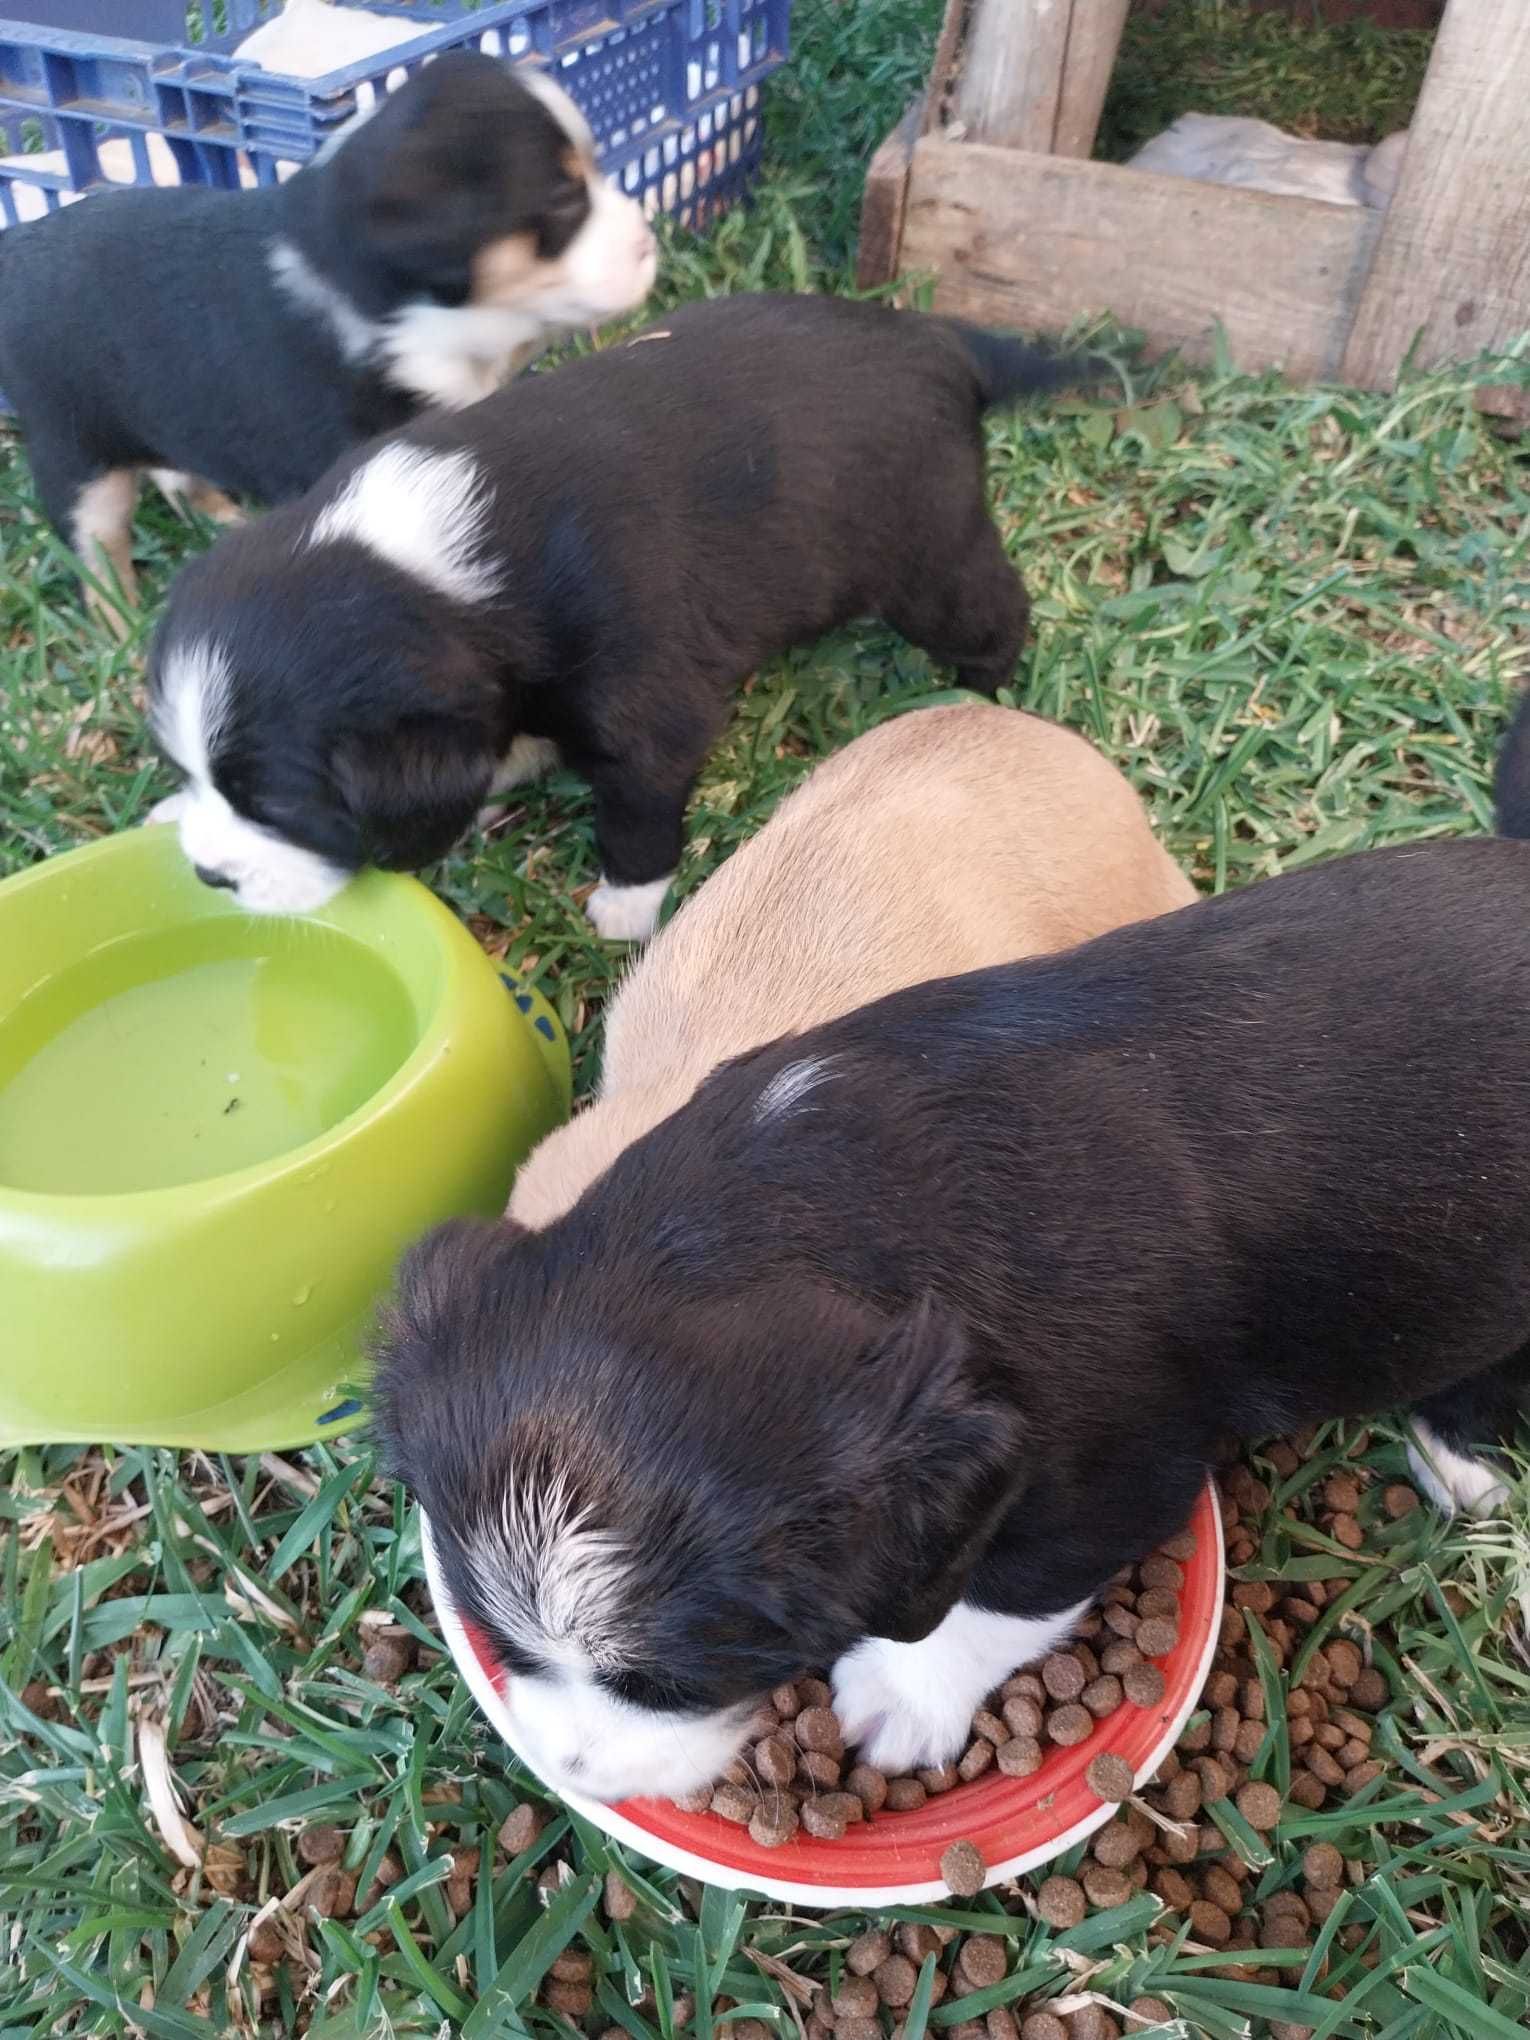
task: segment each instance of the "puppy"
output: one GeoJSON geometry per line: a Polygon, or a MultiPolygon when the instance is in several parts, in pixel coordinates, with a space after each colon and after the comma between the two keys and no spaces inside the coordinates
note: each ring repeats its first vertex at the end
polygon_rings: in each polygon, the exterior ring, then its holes
{"type": "Polygon", "coordinates": [[[1127,921],[1159,914],[1194,900],[1194,888],[1153,836],[1145,811],[1124,777],[1081,737],[1033,716],[977,703],[905,714],[866,733],[815,769],[765,826],[713,874],[644,952],[605,1015],[603,1070],[598,1100],[542,1143],[518,1174],[507,1213],[512,1222],[539,1228],[564,1214],[625,1147],[684,1103],[718,1063],[922,979],[1067,947],[1127,921]]]}
{"type": "Polygon", "coordinates": [[[246,192],[185,185],[109,191],[0,235],[0,385],[20,416],[43,510],[88,566],[106,564],[131,599],[130,529],[139,472],[156,469],[269,503],[300,495],[349,447],[430,407],[473,404],[558,333],[641,305],[655,278],[655,245],[640,209],[598,175],[585,120],[552,80],[472,52],[449,52],[345,128],[312,164],[284,184],[246,192]]]}
{"type": "Polygon", "coordinates": [[[561,757],[592,783],[602,878],[588,906],[597,929],[616,940],[649,935],[679,856],[686,798],[740,683],[766,659],[859,616],[877,614],[985,694],[1009,680],[1025,634],[1026,598],[986,508],[982,413],[1079,369],[956,322],[819,297],[749,296],[689,305],[631,341],[517,386],[455,417],[433,416],[346,459],[305,499],[226,539],[177,577],[150,662],[154,729],[190,783],[173,810],[192,864],[256,911],[301,911],[320,905],[363,864],[415,869],[446,854],[487,797],[561,757]]]}
{"type": "MultiPolygon", "coordinates": [[[[547,1781],[603,1797],[698,1787],[734,1752],[757,1697],[810,1664],[830,1665],[846,1732],[885,1768],[941,1763],[957,1751],[973,1707],[1011,1668],[1056,1646],[1114,1571],[1183,1525],[1220,1437],[1409,1405],[1433,1492],[1450,1505],[1496,1506],[1504,1491],[1478,1450],[1508,1426],[1530,1386],[1530,843],[1476,839],[1377,850],[1198,903],[1061,953],[912,987],[727,1063],[543,1231],[464,1221],[433,1234],[408,1259],[376,1386],[386,1450],[423,1507],[451,1606],[484,1637],[547,1781]]],[[[1530,823],[1530,775],[1520,775],[1511,811],[1530,823]]]]}
{"type": "MultiPolygon", "coordinates": [[[[879,726],[816,768],[773,818],[687,901],[639,962],[608,1012],[600,1099],[541,1145],[518,1176],[508,1214],[520,1226],[546,1226],[563,1215],[628,1145],[680,1108],[720,1061],[936,972],[959,971],[1069,945],[1126,921],[1183,907],[1195,891],[1154,838],[1143,807],[1123,776],[1083,739],[1042,719],[979,704],[914,712],[879,726]]],[[[508,1692],[519,1749],[543,1776],[573,1781],[568,1756],[598,1767],[602,1749],[616,1766],[611,1789],[623,1790],[637,1739],[662,1763],[675,1743],[666,1717],[627,1716],[609,1741],[610,1695],[595,1685],[553,1685],[533,1675],[513,1680],[508,1692]]],[[[808,1065],[792,1071],[761,1109],[788,1117],[812,1108],[817,1072],[808,1065]]],[[[685,1734],[725,1763],[733,1752],[699,1726],[685,1734]]],[[[484,1437],[499,1453],[500,1413],[486,1404],[484,1437]]],[[[383,1375],[383,1411],[396,1390],[391,1369],[383,1375]]],[[[595,1790],[606,1776],[597,1768],[580,1775],[595,1790]]],[[[493,1392],[473,1378],[469,1393],[493,1392]]]]}

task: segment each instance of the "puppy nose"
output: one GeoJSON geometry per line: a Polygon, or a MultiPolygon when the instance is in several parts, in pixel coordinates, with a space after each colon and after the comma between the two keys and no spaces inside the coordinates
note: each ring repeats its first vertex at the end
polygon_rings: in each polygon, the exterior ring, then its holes
{"type": "Polygon", "coordinates": [[[211,888],[234,890],[237,882],[230,874],[199,865],[194,865],[194,870],[197,877],[203,884],[211,888]]]}

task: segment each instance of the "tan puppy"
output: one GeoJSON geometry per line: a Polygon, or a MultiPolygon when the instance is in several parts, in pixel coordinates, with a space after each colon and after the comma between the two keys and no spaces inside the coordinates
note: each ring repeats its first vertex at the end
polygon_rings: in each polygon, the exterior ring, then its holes
{"type": "Polygon", "coordinates": [[[1058,726],[993,704],[914,711],[877,727],[816,768],[763,829],[704,883],[641,957],[609,1009],[600,1095],[586,1110],[540,1145],[516,1179],[508,1217],[538,1229],[566,1212],[623,1149],[684,1103],[719,1063],[786,1033],[823,1022],[907,986],[1073,945],[1123,924],[1161,914],[1195,899],[1194,888],[1153,837],[1144,807],[1122,774],[1084,739],[1058,726]]]}

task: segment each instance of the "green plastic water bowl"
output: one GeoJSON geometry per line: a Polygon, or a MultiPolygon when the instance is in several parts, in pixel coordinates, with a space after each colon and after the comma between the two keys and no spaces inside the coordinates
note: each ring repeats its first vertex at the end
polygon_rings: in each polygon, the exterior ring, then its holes
{"type": "Polygon", "coordinates": [[[293,919],[253,917],[194,877],[171,829],[143,828],[50,860],[0,884],[0,1444],[113,1441],[244,1451],[290,1447],[339,1432],[363,1416],[364,1339],[403,1248],[450,1215],[500,1212],[519,1162],[570,1110],[570,1062],[561,1027],[544,998],[496,968],[453,915],[412,879],[368,872],[319,914],[293,919]]]}

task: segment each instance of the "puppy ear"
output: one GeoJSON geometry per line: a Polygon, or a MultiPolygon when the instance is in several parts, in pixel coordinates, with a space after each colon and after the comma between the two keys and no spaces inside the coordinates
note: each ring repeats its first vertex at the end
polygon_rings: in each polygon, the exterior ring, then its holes
{"type": "Polygon", "coordinates": [[[421,1440],[440,1429],[436,1417],[454,1384],[468,1372],[462,1346],[473,1318],[463,1305],[482,1292],[507,1244],[525,1230],[512,1222],[457,1218],[434,1229],[407,1252],[399,1266],[393,1299],[384,1307],[373,1342],[372,1423],[388,1470],[417,1493],[421,1440]]]}
{"type": "Polygon", "coordinates": [[[497,760],[484,725],[444,714],[404,715],[382,729],[351,732],[339,737],[329,760],[336,788],[356,827],[365,860],[387,869],[416,870],[443,858],[469,826],[488,792],[497,760]]]}
{"type": "Polygon", "coordinates": [[[1023,1474],[1021,1420],[986,1390],[965,1331],[952,1314],[928,1299],[908,1312],[866,1352],[855,1375],[858,1412],[843,1412],[845,1436],[860,1470],[861,1494],[877,1498],[866,1519],[863,1550],[870,1573],[863,1583],[869,1634],[910,1642],[927,1635],[960,1597],[970,1574],[1016,1495],[1023,1474]]]}
{"type": "Polygon", "coordinates": [[[471,294],[473,257],[478,243],[478,223],[461,202],[441,193],[436,179],[423,172],[411,187],[406,164],[399,164],[383,187],[375,192],[365,210],[363,232],[370,254],[380,263],[449,307],[464,304],[471,294]]]}

